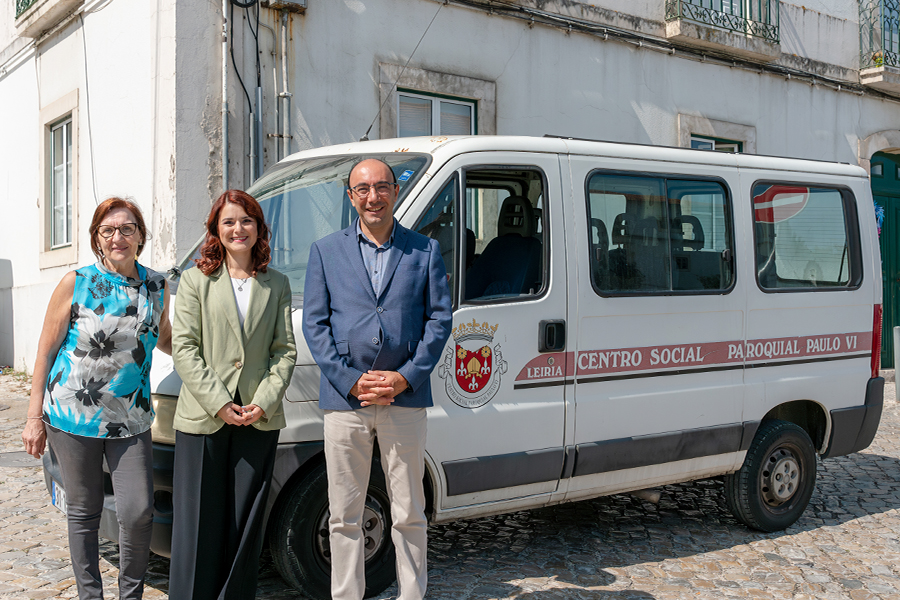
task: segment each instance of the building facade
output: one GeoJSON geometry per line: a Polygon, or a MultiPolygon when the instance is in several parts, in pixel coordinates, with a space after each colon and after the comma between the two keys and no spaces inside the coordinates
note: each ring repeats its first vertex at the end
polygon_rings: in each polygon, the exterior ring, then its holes
{"type": "MultiPolygon", "coordinates": [[[[0,237],[0,363],[31,370],[49,294],[66,271],[93,262],[87,231],[94,206],[110,195],[130,196],[142,207],[152,232],[141,261],[161,271],[174,264],[198,239],[211,201],[227,186],[246,188],[259,173],[293,151],[356,140],[417,135],[481,134],[552,135],[840,161],[871,168],[879,203],[887,210],[883,238],[896,239],[893,213],[900,202],[900,45],[898,0],[662,0],[448,0],[291,0],[199,2],[124,0],[6,0],[0,4],[0,190],[7,235],[0,237]]],[[[899,292],[886,284],[898,277],[885,275],[885,317],[891,324],[900,319],[899,292]]]]}

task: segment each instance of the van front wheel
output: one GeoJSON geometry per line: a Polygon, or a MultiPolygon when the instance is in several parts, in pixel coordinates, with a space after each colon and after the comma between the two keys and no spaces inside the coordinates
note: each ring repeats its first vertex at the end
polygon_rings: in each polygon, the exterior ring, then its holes
{"type": "Polygon", "coordinates": [[[767,532],[783,530],[795,522],[805,510],[814,489],[816,477],[816,453],[812,442],[805,430],[793,423],[780,420],[769,420],[762,423],[756,434],[740,470],[725,476],[725,493],[727,505],[734,516],[740,521],[751,528],[767,532]]]}
{"type": "MultiPolygon", "coordinates": [[[[331,596],[330,574],[331,558],[328,528],[329,517],[326,468],[322,463],[289,490],[279,502],[270,521],[269,546],[277,572],[295,589],[317,600],[329,600],[331,596]]],[[[365,544],[366,597],[378,594],[395,581],[395,552],[390,533],[391,527],[390,508],[384,475],[377,458],[373,463],[363,519],[365,544]]]]}

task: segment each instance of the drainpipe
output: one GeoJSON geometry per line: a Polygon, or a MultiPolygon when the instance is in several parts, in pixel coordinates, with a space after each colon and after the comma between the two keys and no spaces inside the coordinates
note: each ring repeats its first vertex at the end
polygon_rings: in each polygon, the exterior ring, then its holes
{"type": "Polygon", "coordinates": [[[223,23],[222,30],[222,104],[221,112],[222,126],[222,178],[223,192],[228,189],[229,174],[228,157],[228,107],[227,94],[228,88],[227,83],[228,71],[227,67],[228,63],[228,23],[227,12],[229,0],[222,0],[223,23]]]}
{"type": "Polygon", "coordinates": [[[290,123],[291,99],[292,94],[288,90],[287,61],[287,29],[288,13],[284,9],[281,14],[282,19],[282,73],[283,91],[279,96],[282,102],[282,154],[281,158],[287,157],[290,153],[291,128],[290,123]]]}
{"type": "Polygon", "coordinates": [[[255,146],[256,152],[256,165],[255,169],[256,173],[254,180],[262,176],[264,170],[263,149],[264,130],[262,118],[263,114],[263,99],[262,88],[258,86],[256,89],[256,106],[257,110],[254,130],[255,140],[251,143],[255,146]]]}

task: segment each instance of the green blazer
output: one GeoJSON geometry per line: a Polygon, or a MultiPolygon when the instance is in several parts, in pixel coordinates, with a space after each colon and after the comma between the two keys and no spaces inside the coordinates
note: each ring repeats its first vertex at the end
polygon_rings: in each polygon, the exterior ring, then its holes
{"type": "Polygon", "coordinates": [[[258,405],[266,414],[252,426],[262,430],[277,430],[285,426],[282,398],[290,381],[296,358],[291,316],[291,292],[288,278],[272,268],[248,281],[252,290],[243,330],[240,324],[232,283],[224,265],[208,277],[195,267],[183,272],[175,297],[172,354],[175,367],[183,383],[176,407],[174,428],[185,433],[210,434],[220,429],[225,422],[216,416],[220,409],[233,400],[236,391],[240,391],[241,403],[258,405]]]}

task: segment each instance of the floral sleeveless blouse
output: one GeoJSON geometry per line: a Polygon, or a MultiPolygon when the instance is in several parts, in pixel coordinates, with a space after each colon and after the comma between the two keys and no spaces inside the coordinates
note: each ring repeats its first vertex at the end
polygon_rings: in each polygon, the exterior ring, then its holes
{"type": "Polygon", "coordinates": [[[155,415],[150,400],[149,377],[152,352],[157,343],[164,300],[164,276],[137,264],[139,279],[131,279],[110,271],[99,262],[77,270],[68,332],[49,374],[43,402],[43,420],[54,427],[75,435],[98,438],[115,438],[132,436],[148,431],[155,415]]]}

